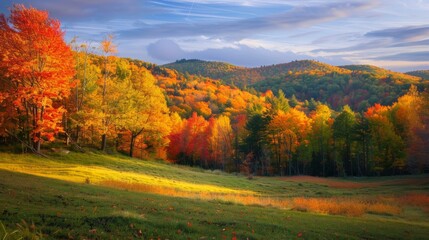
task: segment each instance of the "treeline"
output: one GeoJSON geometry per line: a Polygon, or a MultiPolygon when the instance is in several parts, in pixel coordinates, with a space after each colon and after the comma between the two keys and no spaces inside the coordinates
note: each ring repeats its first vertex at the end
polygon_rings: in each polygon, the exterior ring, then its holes
{"type": "Polygon", "coordinates": [[[427,92],[422,93],[412,84],[407,93],[388,106],[373,104],[362,112],[355,112],[346,105],[336,112],[328,105],[315,100],[299,101],[295,96],[288,99],[280,89],[275,96],[271,91],[253,94],[233,86],[228,86],[209,78],[182,73],[141,61],[115,57],[116,48],[112,37],[108,36],[99,44],[80,43],[76,39],[65,45],[59,22],[49,18],[48,13],[19,5],[14,5],[9,18],[0,17],[0,133],[3,143],[14,145],[19,143],[23,147],[40,153],[42,143],[55,142],[77,148],[92,147],[107,151],[125,152],[131,156],[144,158],[153,155],[173,162],[206,168],[260,175],[283,175],[306,174],[322,176],[341,176],[384,175],[427,172],[429,167],[428,149],[429,143],[429,101],[427,92]]]}
{"type": "Polygon", "coordinates": [[[314,110],[298,105],[292,108],[282,92],[275,96],[268,93],[265,97],[269,104],[266,108],[260,105],[254,105],[247,110],[247,114],[239,115],[231,119],[224,117],[205,119],[194,114],[191,118],[182,121],[173,128],[168,149],[171,158],[180,163],[195,165],[207,168],[219,168],[229,171],[243,171],[259,175],[289,175],[304,174],[320,176],[346,176],[385,175],[428,172],[429,167],[427,147],[429,146],[428,116],[428,95],[419,93],[413,85],[406,95],[402,96],[391,106],[374,105],[362,113],[353,112],[347,105],[339,112],[334,111],[324,104],[317,103],[314,110]]]}

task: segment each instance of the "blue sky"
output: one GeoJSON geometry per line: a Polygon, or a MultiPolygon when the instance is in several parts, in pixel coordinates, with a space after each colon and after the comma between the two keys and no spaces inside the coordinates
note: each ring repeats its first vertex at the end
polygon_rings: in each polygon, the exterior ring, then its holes
{"type": "Polygon", "coordinates": [[[196,58],[206,60],[224,61],[241,66],[255,66],[268,65],[304,59],[314,59],[336,65],[353,64],[370,64],[398,71],[406,71],[420,69],[429,69],[429,0],[358,0],[354,1],[306,0],[169,0],[29,0],[17,1],[3,0],[0,4],[1,12],[8,14],[8,7],[15,3],[20,3],[49,11],[51,16],[60,20],[68,41],[75,35],[80,41],[90,43],[94,46],[108,34],[114,34],[119,56],[130,57],[161,64],[184,58],[196,58]]]}

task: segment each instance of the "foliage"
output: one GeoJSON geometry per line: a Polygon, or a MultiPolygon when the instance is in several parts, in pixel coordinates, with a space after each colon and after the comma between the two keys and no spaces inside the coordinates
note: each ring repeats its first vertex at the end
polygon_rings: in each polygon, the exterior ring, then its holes
{"type": "Polygon", "coordinates": [[[48,12],[26,7],[22,5],[13,5],[9,19],[2,14],[0,18],[0,52],[2,52],[0,62],[2,101],[4,108],[1,115],[5,115],[1,124],[8,124],[12,122],[15,126],[13,131],[24,135],[29,143],[34,142],[35,150],[40,151],[41,142],[54,140],[56,134],[62,131],[61,122],[65,111],[62,101],[70,95],[70,89],[73,85],[71,79],[74,74],[72,52],[63,40],[63,34],[58,20],[49,18],[48,12]]]}
{"type": "Polygon", "coordinates": [[[153,156],[176,163],[234,172],[242,171],[250,176],[259,175],[308,174],[322,176],[360,176],[429,172],[427,148],[429,109],[427,102],[428,94],[419,92],[426,82],[422,79],[367,65],[354,65],[337,67],[315,61],[296,61],[289,63],[250,69],[237,67],[225,63],[183,60],[162,67],[139,60],[115,57],[116,49],[113,36],[108,35],[96,48],[75,38],[70,42],[74,52],[63,41],[58,21],[48,18],[48,13],[16,4],[9,19],[2,16],[1,32],[3,52],[0,67],[0,131],[2,143],[9,144],[16,149],[39,148],[42,141],[52,141],[57,138],[54,144],[65,144],[75,150],[85,151],[85,147],[97,147],[107,153],[122,152],[132,157],[147,158],[153,156]],[[224,79],[221,81],[212,79],[203,75],[224,79]],[[234,83],[244,88],[239,90],[234,83]],[[264,92],[258,92],[251,85],[264,92]],[[28,18],[33,20],[25,25],[28,18]]]}
{"type": "Polygon", "coordinates": [[[373,66],[365,65],[353,65],[337,67],[315,61],[306,60],[256,68],[249,68],[229,67],[227,70],[211,62],[197,61],[181,61],[165,65],[165,67],[175,69],[180,72],[184,73],[199,74],[203,76],[221,80],[226,83],[236,85],[242,87],[252,87],[261,92],[269,90],[276,92],[281,89],[289,97],[294,96],[302,101],[313,98],[317,101],[326,102],[336,110],[340,109],[344,105],[349,105],[353,110],[363,111],[370,106],[378,102],[385,105],[390,105],[400,96],[405,94],[411,84],[416,84],[421,91],[428,84],[427,80],[423,80],[419,77],[404,74],[390,71],[373,66]]]}

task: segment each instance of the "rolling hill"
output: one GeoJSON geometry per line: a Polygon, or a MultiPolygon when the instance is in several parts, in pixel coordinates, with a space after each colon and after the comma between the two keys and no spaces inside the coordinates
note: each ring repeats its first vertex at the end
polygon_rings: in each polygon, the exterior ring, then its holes
{"type": "Polygon", "coordinates": [[[268,66],[264,66],[257,68],[246,68],[238,67],[225,63],[214,63],[197,60],[182,60],[177,62],[165,65],[163,67],[175,69],[180,72],[185,72],[191,74],[196,74],[214,79],[218,79],[227,84],[231,84],[243,87],[251,87],[258,91],[263,92],[269,90],[276,92],[281,88],[288,98],[294,95],[302,101],[313,98],[318,101],[325,102],[337,109],[347,104],[351,106],[354,110],[361,111],[376,103],[380,103],[384,105],[390,105],[400,96],[406,93],[412,84],[416,85],[421,91],[428,85],[428,81],[418,77],[402,73],[392,71],[369,65],[350,65],[338,67],[312,60],[295,61],[288,63],[268,66]]]}
{"type": "Polygon", "coordinates": [[[426,239],[429,226],[427,222],[427,176],[412,176],[373,179],[369,178],[348,180],[307,177],[274,178],[262,177],[250,180],[244,176],[180,166],[154,161],[144,161],[117,155],[106,155],[95,152],[62,154],[48,153],[49,159],[38,156],[0,152],[0,239],[267,239],[293,239],[297,238],[310,239],[368,239],[426,239]]]}

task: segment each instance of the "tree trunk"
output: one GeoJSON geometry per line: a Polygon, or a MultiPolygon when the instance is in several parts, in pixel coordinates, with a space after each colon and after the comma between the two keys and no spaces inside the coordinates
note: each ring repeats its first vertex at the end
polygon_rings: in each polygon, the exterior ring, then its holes
{"type": "Polygon", "coordinates": [[[130,147],[129,156],[132,157],[133,157],[134,147],[136,136],[133,134],[131,134],[130,147]]]}
{"type": "Polygon", "coordinates": [[[107,142],[107,138],[106,134],[103,134],[102,137],[101,147],[101,151],[106,151],[107,142]]]}
{"type": "Polygon", "coordinates": [[[33,145],[35,150],[37,153],[40,153],[41,145],[40,137],[40,133],[38,133],[37,136],[39,139],[36,143],[35,141],[33,145]]]}
{"type": "Polygon", "coordinates": [[[297,157],[296,162],[296,167],[297,167],[296,171],[296,175],[300,175],[299,166],[299,162],[297,157]]]}

